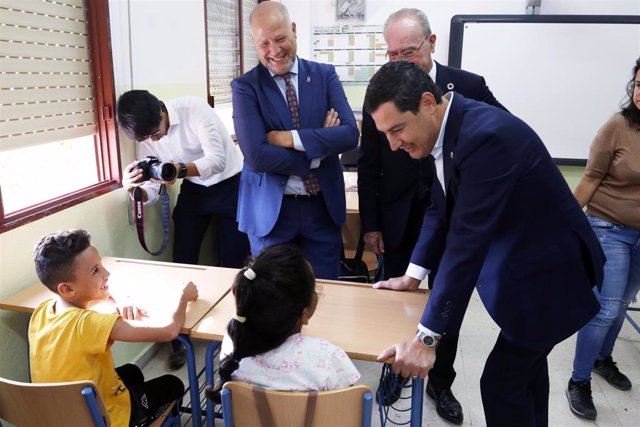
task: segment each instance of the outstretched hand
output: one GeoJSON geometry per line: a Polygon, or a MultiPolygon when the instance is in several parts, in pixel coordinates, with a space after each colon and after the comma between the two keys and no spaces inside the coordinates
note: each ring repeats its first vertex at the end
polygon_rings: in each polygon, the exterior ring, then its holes
{"type": "Polygon", "coordinates": [[[185,286],[182,291],[182,295],[181,297],[183,301],[188,302],[193,302],[197,300],[199,296],[198,290],[196,286],[190,280],[185,286]]]}
{"type": "Polygon", "coordinates": [[[395,344],[394,346],[388,348],[376,358],[378,362],[384,362],[391,358],[395,358],[392,364],[392,373],[399,374],[406,378],[413,378],[420,377],[424,379],[434,364],[436,359],[435,350],[426,347],[421,344],[416,337],[409,341],[395,344]]]}
{"type": "Polygon", "coordinates": [[[405,274],[404,276],[393,278],[375,283],[372,288],[381,289],[388,289],[402,291],[413,291],[417,290],[421,282],[421,281],[405,274]]]}

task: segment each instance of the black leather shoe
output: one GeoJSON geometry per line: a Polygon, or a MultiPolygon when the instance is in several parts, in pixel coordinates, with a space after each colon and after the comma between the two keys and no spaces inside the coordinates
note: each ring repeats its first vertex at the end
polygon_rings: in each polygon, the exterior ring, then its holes
{"type": "Polygon", "coordinates": [[[602,376],[609,384],[618,389],[623,391],[630,390],[632,386],[631,382],[627,376],[620,372],[611,356],[604,359],[595,359],[593,371],[602,376]]]}
{"type": "Polygon", "coordinates": [[[438,415],[442,418],[454,424],[459,425],[463,424],[463,414],[461,405],[452,392],[450,388],[440,390],[436,390],[434,386],[427,381],[426,392],[428,396],[436,401],[436,410],[438,415]]]}
{"type": "Polygon", "coordinates": [[[567,397],[571,411],[578,417],[590,420],[595,420],[597,416],[597,412],[593,402],[590,381],[575,382],[570,378],[566,392],[567,397]]]}
{"type": "Polygon", "coordinates": [[[383,376],[380,381],[376,395],[376,400],[379,405],[384,406],[389,406],[395,403],[401,396],[403,386],[407,383],[408,379],[398,374],[393,374],[389,369],[383,376]]]}
{"type": "Polygon", "coordinates": [[[187,355],[186,354],[186,350],[182,344],[179,341],[175,340],[172,343],[172,352],[169,357],[169,367],[174,370],[178,369],[183,366],[186,362],[187,355]]]}

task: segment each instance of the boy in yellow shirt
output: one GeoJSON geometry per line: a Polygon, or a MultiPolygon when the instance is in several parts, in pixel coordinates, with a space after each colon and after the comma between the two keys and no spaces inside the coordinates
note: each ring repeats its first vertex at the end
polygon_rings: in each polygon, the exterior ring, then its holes
{"type": "Polygon", "coordinates": [[[152,420],[163,411],[165,407],[183,394],[184,386],[180,379],[172,375],[165,375],[146,382],[139,368],[131,363],[115,369],[113,363],[111,347],[115,340],[133,342],[170,341],[177,336],[184,322],[187,305],[198,298],[197,288],[190,281],[184,288],[178,305],[169,323],[163,326],[150,326],[133,319],[142,313],[132,311],[130,307],[123,311],[124,318],[118,313],[100,313],[91,309],[96,303],[110,299],[108,280],[110,274],[102,265],[98,250],[91,245],[89,233],[83,230],[68,230],[45,235],[36,246],[34,251],[36,272],[41,282],[58,296],[40,304],[33,313],[29,327],[30,361],[32,382],[61,382],[81,380],[91,380],[96,384],[110,417],[111,425],[118,427],[143,425],[152,420]]]}

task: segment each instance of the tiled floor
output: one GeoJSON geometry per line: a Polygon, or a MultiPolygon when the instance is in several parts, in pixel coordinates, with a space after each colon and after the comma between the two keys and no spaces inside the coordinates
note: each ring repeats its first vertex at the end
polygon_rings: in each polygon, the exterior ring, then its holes
{"type": "MultiPolygon", "coordinates": [[[[640,418],[640,335],[626,321],[614,350],[614,359],[621,371],[631,379],[633,386],[632,390],[627,392],[616,390],[595,374],[592,384],[594,402],[598,411],[598,417],[595,422],[585,421],[576,417],[570,412],[565,395],[566,386],[570,375],[575,342],[574,336],[556,346],[548,358],[550,375],[549,422],[550,427],[595,426],[636,426],[640,418]]],[[[498,328],[485,311],[477,295],[474,292],[461,332],[460,342],[455,367],[458,374],[452,388],[454,393],[462,404],[464,413],[464,425],[486,426],[479,389],[479,381],[485,360],[497,337],[498,328]]],[[[166,373],[169,346],[164,346],[143,369],[148,378],[166,373]]],[[[356,361],[355,363],[362,375],[361,383],[368,385],[375,391],[380,375],[380,364],[356,361]]],[[[425,396],[422,426],[449,426],[450,424],[437,416],[433,401],[425,396]]],[[[197,359],[199,365],[203,364],[206,342],[196,341],[197,359]]],[[[377,407],[374,403],[373,426],[380,426],[377,407]]],[[[185,369],[183,367],[177,374],[186,379],[185,369]]],[[[640,323],[640,313],[636,312],[631,315],[640,323]]],[[[400,414],[396,420],[405,421],[407,415],[400,414]]]]}

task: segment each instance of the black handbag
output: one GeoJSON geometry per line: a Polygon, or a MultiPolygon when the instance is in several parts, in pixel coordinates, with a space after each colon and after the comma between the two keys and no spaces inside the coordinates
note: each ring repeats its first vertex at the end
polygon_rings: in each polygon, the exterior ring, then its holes
{"type": "Polygon", "coordinates": [[[337,280],[349,281],[363,283],[370,283],[369,268],[362,258],[364,250],[364,246],[363,233],[360,233],[357,246],[356,252],[353,258],[346,258],[345,256],[344,247],[343,246],[340,267],[340,272],[337,280]]]}

